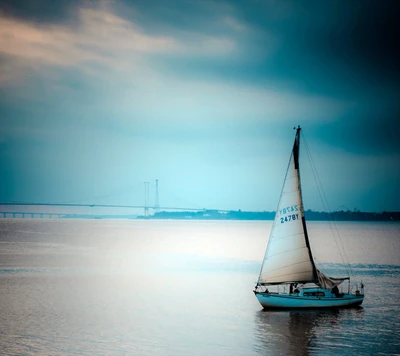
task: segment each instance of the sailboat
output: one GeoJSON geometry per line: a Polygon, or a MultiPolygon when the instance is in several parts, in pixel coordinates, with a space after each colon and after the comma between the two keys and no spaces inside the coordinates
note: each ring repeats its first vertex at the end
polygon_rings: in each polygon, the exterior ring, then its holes
{"type": "Polygon", "coordinates": [[[357,287],[353,294],[350,290],[350,277],[339,278],[329,277],[322,273],[315,265],[307,230],[307,226],[304,214],[299,164],[300,140],[301,127],[297,126],[294,143],[284,181],[282,190],[261,269],[254,293],[261,305],[266,309],[319,308],[328,308],[351,307],[361,305],[364,299],[364,287],[361,282],[359,291],[357,287]],[[347,293],[339,290],[338,286],[347,279],[349,283],[347,293]],[[268,288],[276,288],[270,292],[268,288]]]}

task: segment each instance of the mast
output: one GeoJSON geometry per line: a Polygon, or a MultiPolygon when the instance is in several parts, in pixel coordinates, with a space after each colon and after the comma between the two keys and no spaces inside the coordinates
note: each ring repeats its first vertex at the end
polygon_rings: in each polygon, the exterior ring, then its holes
{"type": "Polygon", "coordinates": [[[260,285],[268,285],[277,284],[318,282],[318,274],[313,259],[305,220],[301,188],[299,164],[300,126],[297,126],[293,148],[290,157],[284,180],[282,189],[268,243],[257,284],[260,285]]]}
{"type": "MultiPolygon", "coordinates": [[[[300,125],[297,126],[295,140],[293,148],[294,165],[298,175],[299,185],[299,193],[302,201],[303,201],[302,194],[301,180],[300,171],[299,159],[300,149],[300,135],[301,129],[300,125]]],[[[304,206],[303,208],[302,224],[305,238],[306,245],[308,249],[310,260],[312,264],[313,269],[313,273],[315,281],[318,281],[318,276],[317,271],[312,254],[311,248],[309,240],[304,211],[304,206]]]]}

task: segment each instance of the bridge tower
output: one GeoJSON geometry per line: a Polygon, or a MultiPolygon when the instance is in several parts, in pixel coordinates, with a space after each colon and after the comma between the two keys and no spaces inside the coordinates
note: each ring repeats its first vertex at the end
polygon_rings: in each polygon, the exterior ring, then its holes
{"type": "Polygon", "coordinates": [[[149,182],[144,182],[145,188],[145,197],[144,212],[144,216],[149,216],[149,182]]]}
{"type": "Polygon", "coordinates": [[[159,198],[158,183],[158,179],[156,179],[156,184],[155,201],[155,212],[159,212],[160,208],[159,210],[159,198]]]}

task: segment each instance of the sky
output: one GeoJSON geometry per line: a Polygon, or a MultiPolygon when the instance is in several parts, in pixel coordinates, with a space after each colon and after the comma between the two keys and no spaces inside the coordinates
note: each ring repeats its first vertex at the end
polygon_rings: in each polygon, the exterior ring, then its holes
{"type": "MultiPolygon", "coordinates": [[[[159,205],[163,206],[261,211],[276,209],[295,134],[294,126],[301,125],[316,168],[331,210],[400,211],[400,100],[399,1],[302,1],[276,0],[221,1],[145,0],[131,1],[3,0],[0,4],[0,201],[114,204],[144,204],[144,181],[150,181],[150,202],[155,202],[155,179],[159,179],[159,205]]],[[[306,209],[323,210],[303,145],[300,152],[304,203],[306,209]]]]}

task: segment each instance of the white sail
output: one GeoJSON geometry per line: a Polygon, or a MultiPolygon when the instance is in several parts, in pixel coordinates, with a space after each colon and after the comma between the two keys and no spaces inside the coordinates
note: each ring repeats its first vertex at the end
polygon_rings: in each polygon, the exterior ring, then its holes
{"type": "Polygon", "coordinates": [[[348,293],[339,292],[338,286],[346,280],[350,281],[350,277],[342,278],[329,277],[317,269],[314,263],[306,226],[302,197],[299,164],[300,126],[296,130],[295,141],[286,174],[278,206],[257,284],[253,292],[262,306],[266,309],[319,308],[329,308],[359,306],[364,300],[363,286],[361,283],[361,292],[357,290],[350,294],[350,283],[348,293]],[[290,284],[289,290],[282,293],[278,292],[270,292],[268,288],[257,288],[261,285],[273,285],[290,284]],[[297,286],[297,283],[302,284],[311,282],[317,286],[297,286]]]}
{"type": "Polygon", "coordinates": [[[280,199],[276,213],[258,282],[258,284],[275,284],[295,282],[312,282],[318,280],[316,273],[316,269],[312,259],[311,251],[309,247],[307,232],[305,224],[300,179],[298,160],[299,146],[299,129],[296,135],[294,147],[289,163],[280,199]]]}

